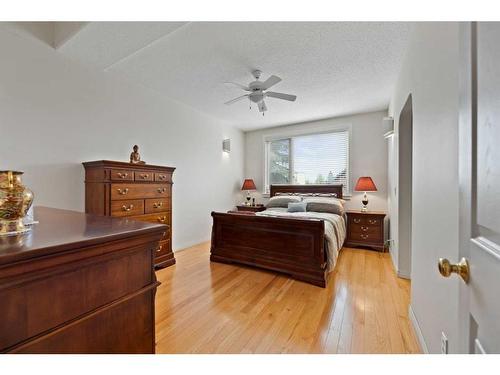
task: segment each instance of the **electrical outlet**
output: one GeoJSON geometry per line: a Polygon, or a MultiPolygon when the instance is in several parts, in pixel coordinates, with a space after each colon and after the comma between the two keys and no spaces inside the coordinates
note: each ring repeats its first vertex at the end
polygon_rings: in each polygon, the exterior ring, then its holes
{"type": "Polygon", "coordinates": [[[447,337],[444,332],[441,332],[441,354],[448,354],[448,341],[447,337]]]}

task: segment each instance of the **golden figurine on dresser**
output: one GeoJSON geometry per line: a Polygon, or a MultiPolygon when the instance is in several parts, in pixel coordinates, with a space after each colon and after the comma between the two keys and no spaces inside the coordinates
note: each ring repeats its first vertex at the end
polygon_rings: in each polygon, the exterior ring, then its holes
{"type": "Polygon", "coordinates": [[[141,159],[140,155],[138,151],[139,149],[138,145],[134,145],[133,147],[133,151],[130,155],[130,163],[135,164],[145,164],[145,162],[143,161],[141,161],[141,159]]]}
{"type": "Polygon", "coordinates": [[[32,191],[22,184],[21,176],[24,172],[16,171],[0,171],[0,236],[5,235],[13,235],[26,232],[31,229],[23,224],[23,220],[32,204],[34,196],[32,191]]]}

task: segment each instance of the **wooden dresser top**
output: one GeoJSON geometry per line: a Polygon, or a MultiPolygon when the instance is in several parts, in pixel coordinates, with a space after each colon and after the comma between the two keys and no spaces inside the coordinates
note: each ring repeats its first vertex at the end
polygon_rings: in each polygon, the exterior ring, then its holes
{"type": "Polygon", "coordinates": [[[161,166],[157,165],[145,164],[136,164],[128,162],[115,161],[105,160],[94,161],[86,162],[82,163],[85,168],[105,167],[110,168],[132,169],[143,170],[156,170],[168,172],[172,172],[177,168],[173,167],[161,166]]]}
{"type": "Polygon", "coordinates": [[[22,235],[14,236],[0,237],[0,266],[5,264],[67,251],[88,246],[100,244],[115,240],[123,239],[145,234],[158,233],[160,237],[165,229],[165,225],[111,217],[91,215],[73,211],[44,207],[34,207],[34,219],[40,223],[34,225],[32,231],[22,235]]]}

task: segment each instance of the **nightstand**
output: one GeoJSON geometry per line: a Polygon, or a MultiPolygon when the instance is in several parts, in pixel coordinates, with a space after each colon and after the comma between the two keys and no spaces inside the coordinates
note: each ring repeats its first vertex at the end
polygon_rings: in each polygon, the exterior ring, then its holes
{"type": "Polygon", "coordinates": [[[372,248],[379,251],[384,251],[384,219],[386,214],[382,212],[372,211],[363,212],[359,211],[347,211],[347,238],[344,246],[351,247],[363,246],[372,248]]]}
{"type": "Polygon", "coordinates": [[[237,210],[239,211],[254,212],[258,212],[263,211],[267,208],[263,205],[248,206],[244,205],[237,205],[237,210]]]}

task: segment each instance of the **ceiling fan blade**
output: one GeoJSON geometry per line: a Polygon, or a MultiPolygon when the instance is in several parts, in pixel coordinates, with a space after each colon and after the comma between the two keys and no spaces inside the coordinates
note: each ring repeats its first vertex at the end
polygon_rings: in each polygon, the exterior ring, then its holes
{"type": "Polygon", "coordinates": [[[278,83],[282,80],[281,78],[274,75],[271,75],[267,80],[263,82],[261,86],[263,90],[265,90],[273,86],[278,83]]]}
{"type": "Polygon", "coordinates": [[[241,100],[244,98],[248,97],[249,95],[250,94],[247,94],[243,95],[239,97],[235,98],[224,103],[224,104],[229,105],[241,100]]]}
{"type": "Polygon", "coordinates": [[[224,84],[229,85],[233,85],[238,87],[246,91],[251,91],[249,87],[235,82],[224,82],[224,84]]]}
{"type": "Polygon", "coordinates": [[[267,107],[264,101],[263,100],[258,103],[258,108],[260,112],[264,112],[267,111],[267,107]]]}
{"type": "Polygon", "coordinates": [[[297,97],[296,95],[293,95],[275,92],[266,92],[266,94],[265,95],[269,97],[277,98],[290,101],[295,101],[297,97]]]}

